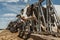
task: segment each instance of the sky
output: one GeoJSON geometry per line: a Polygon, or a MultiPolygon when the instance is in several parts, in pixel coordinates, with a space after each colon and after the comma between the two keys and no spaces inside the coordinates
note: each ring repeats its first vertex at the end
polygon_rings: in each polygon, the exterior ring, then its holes
{"type": "MultiPolygon", "coordinates": [[[[20,10],[26,6],[28,0],[23,0],[25,1],[21,0],[0,0],[0,29],[5,29],[8,25],[10,21],[13,21],[17,19],[16,16],[16,15],[20,13],[20,10]]],[[[60,0],[56,1],[58,0],[52,0],[53,4],[56,5],[60,5],[60,0]]],[[[29,3],[32,4],[38,1],[39,0],[29,0],[29,3]]],[[[45,2],[42,3],[45,4],[45,2]]],[[[57,11],[59,9],[58,7],[57,11]]],[[[59,11],[60,13],[60,10],[59,11]]]]}

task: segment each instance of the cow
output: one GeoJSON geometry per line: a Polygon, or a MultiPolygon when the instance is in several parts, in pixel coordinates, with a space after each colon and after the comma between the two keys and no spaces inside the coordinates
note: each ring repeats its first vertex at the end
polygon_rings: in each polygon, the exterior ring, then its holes
{"type": "Polygon", "coordinates": [[[10,22],[7,28],[5,29],[10,30],[10,32],[14,33],[18,32],[16,25],[17,22],[15,20],[14,22],[10,22]]]}

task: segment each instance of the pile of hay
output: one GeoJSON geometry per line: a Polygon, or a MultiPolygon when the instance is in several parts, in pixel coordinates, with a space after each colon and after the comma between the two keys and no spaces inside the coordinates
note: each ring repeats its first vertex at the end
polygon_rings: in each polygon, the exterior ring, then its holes
{"type": "MultiPolygon", "coordinates": [[[[24,40],[18,37],[18,33],[11,33],[9,30],[5,30],[1,32],[0,35],[0,40],[24,40]]],[[[33,34],[29,37],[32,37],[27,40],[60,40],[60,38],[51,36],[49,35],[41,35],[37,34],[33,34]]]]}
{"type": "Polygon", "coordinates": [[[21,38],[17,37],[18,33],[12,33],[8,30],[5,30],[1,32],[0,35],[0,40],[23,40],[21,38]]]}

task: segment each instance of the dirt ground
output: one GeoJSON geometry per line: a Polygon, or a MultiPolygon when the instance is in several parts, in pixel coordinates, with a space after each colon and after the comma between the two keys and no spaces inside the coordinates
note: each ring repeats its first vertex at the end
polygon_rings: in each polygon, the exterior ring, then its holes
{"type": "MultiPolygon", "coordinates": [[[[8,30],[5,30],[1,32],[0,35],[0,40],[24,40],[22,39],[17,36],[19,34],[17,33],[12,33],[8,30]]],[[[48,35],[43,35],[35,34],[31,34],[31,36],[29,37],[32,37],[27,40],[60,40],[60,38],[58,37],[54,37],[50,35],[46,36],[48,35]]]]}

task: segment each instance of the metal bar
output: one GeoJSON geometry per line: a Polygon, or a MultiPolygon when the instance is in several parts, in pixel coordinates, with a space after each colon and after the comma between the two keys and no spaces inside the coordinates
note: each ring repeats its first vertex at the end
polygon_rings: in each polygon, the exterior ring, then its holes
{"type": "Polygon", "coordinates": [[[54,20],[55,21],[54,24],[55,26],[57,26],[57,17],[56,17],[56,14],[52,14],[53,12],[55,12],[55,9],[52,3],[51,0],[46,0],[46,5],[47,5],[47,23],[48,24],[47,27],[51,28],[47,30],[50,30],[50,32],[52,32],[52,26],[51,26],[51,22],[52,20],[51,20],[51,15],[53,15],[53,16],[55,20],[54,20]],[[52,9],[51,9],[52,8],[52,9]],[[51,14],[51,15],[50,15],[51,14]]]}
{"type": "Polygon", "coordinates": [[[46,0],[46,5],[47,9],[46,7],[47,15],[47,32],[49,30],[48,27],[48,0],[46,0]]]}
{"type": "Polygon", "coordinates": [[[46,4],[47,8],[46,11],[47,9],[47,30],[48,32],[51,31],[51,22],[50,11],[51,11],[50,8],[51,4],[50,0],[46,0],[46,4]]]}
{"type": "Polygon", "coordinates": [[[38,12],[38,26],[40,33],[41,31],[41,23],[40,16],[41,18],[40,11],[40,3],[38,2],[39,3],[38,10],[39,14],[38,12]]]}
{"type": "Polygon", "coordinates": [[[42,8],[42,4],[39,0],[38,4],[39,2],[39,10],[38,8],[39,13],[38,16],[39,14],[38,18],[39,22],[40,32],[41,32],[41,25],[40,24],[42,24],[41,21],[40,17],[41,17],[42,15],[44,24],[46,27],[46,22],[44,16],[43,9],[42,8]]]}

